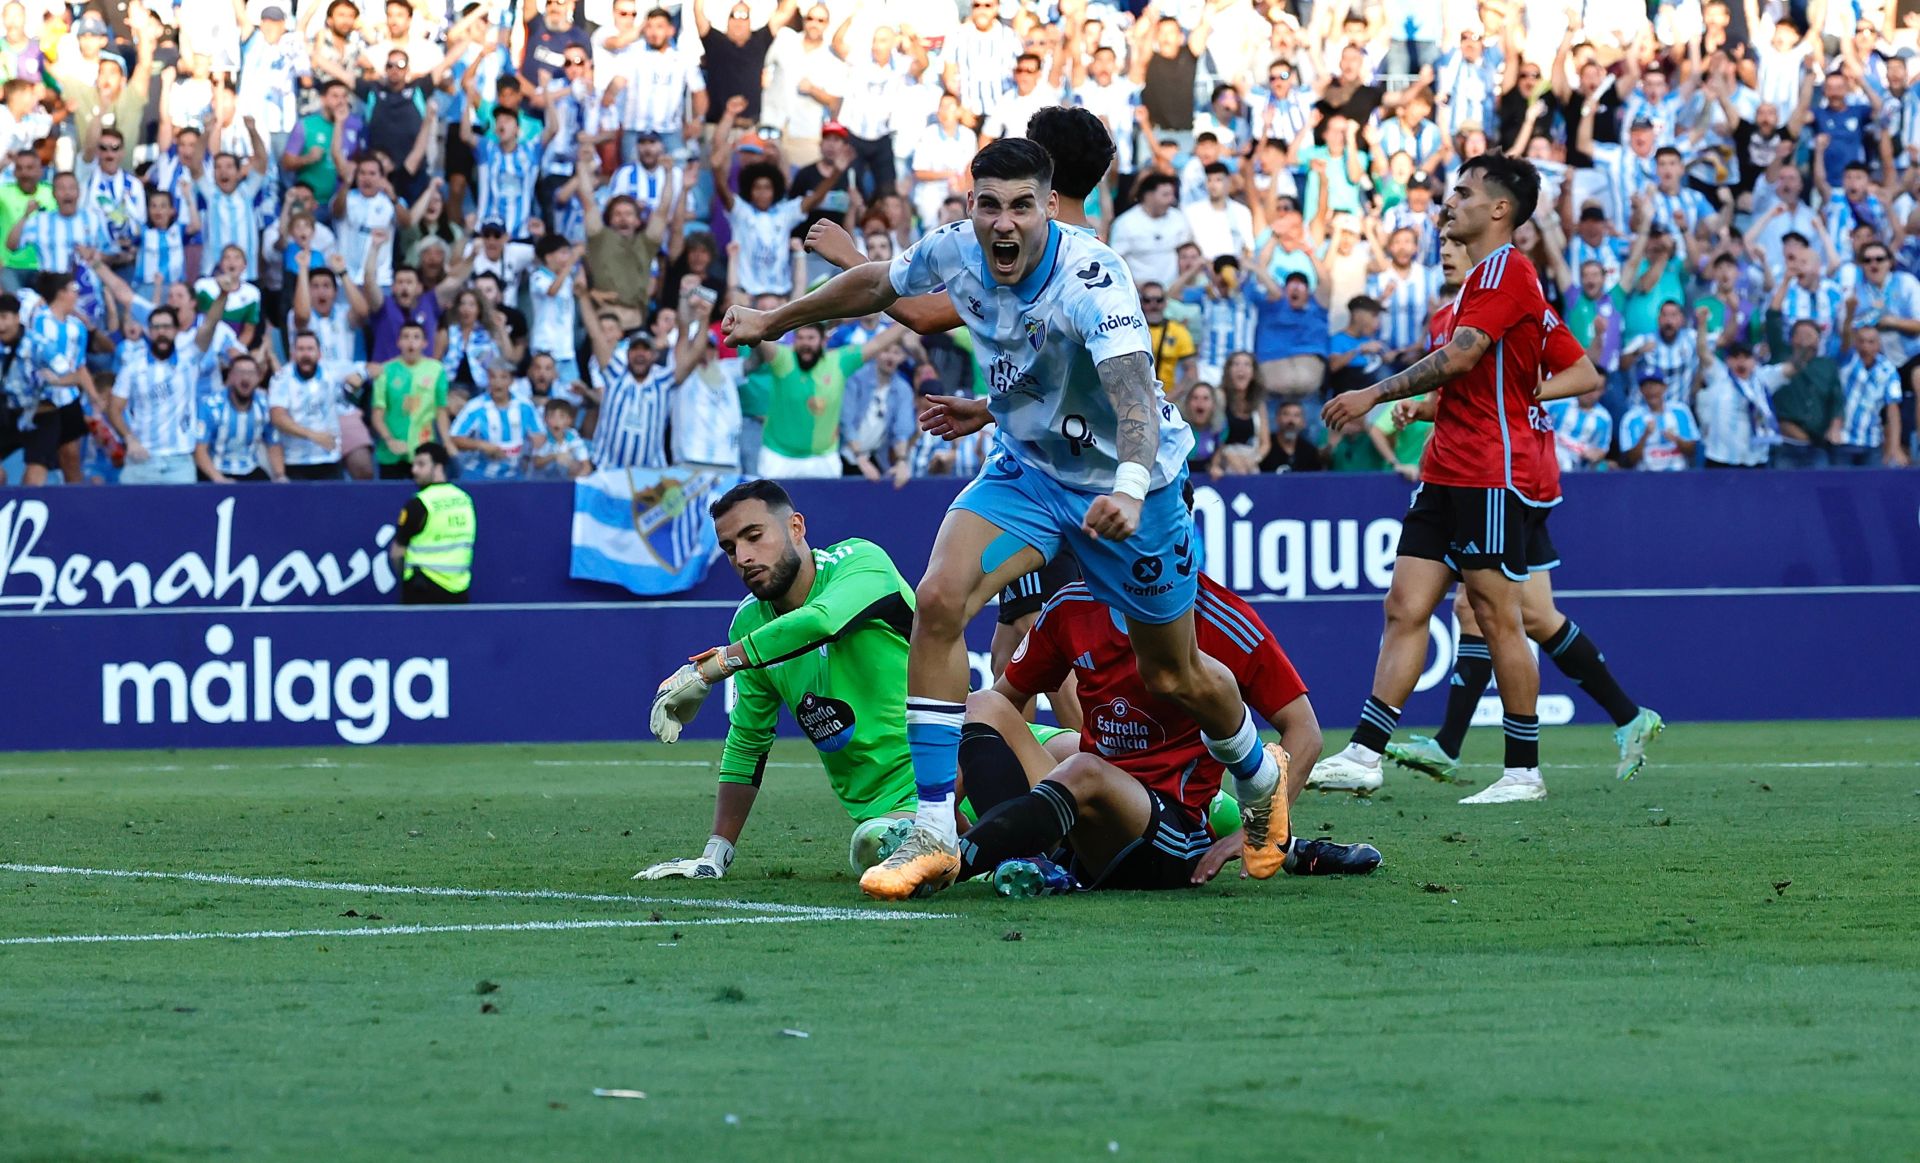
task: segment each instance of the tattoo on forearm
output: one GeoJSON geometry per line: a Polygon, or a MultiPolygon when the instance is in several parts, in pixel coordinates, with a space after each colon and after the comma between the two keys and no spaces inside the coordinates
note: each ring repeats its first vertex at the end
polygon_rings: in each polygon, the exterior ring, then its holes
{"type": "Polygon", "coordinates": [[[1135,352],[1106,359],[1097,368],[1102,384],[1116,413],[1117,425],[1115,458],[1122,463],[1131,462],[1150,467],[1155,462],[1159,440],[1158,387],[1152,356],[1143,352],[1135,352]]]}
{"type": "Polygon", "coordinates": [[[1407,369],[1377,384],[1383,401],[1394,401],[1422,394],[1457,378],[1475,365],[1488,348],[1488,336],[1474,328],[1463,328],[1456,331],[1452,340],[1444,347],[1429,354],[1407,369]]]}

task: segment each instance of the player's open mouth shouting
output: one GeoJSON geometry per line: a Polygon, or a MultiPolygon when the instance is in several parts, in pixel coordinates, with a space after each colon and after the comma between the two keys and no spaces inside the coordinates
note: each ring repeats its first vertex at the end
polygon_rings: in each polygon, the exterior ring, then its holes
{"type": "Polygon", "coordinates": [[[1021,249],[1018,237],[1007,239],[994,239],[989,248],[991,266],[996,277],[1004,281],[1013,281],[1018,277],[1021,249]]]}

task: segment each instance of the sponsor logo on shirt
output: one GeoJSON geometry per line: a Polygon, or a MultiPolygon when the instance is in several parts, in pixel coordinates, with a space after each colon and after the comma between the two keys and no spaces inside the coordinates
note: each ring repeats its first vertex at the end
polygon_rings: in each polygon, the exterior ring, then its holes
{"type": "Polygon", "coordinates": [[[1103,335],[1119,331],[1128,328],[1143,328],[1145,325],[1141,317],[1137,315],[1112,314],[1103,319],[1095,330],[1095,335],[1103,335]]]}
{"type": "Polygon", "coordinates": [[[829,752],[838,751],[846,746],[853,736],[855,727],[855,714],[851,705],[844,701],[820,696],[810,692],[803,696],[795,711],[796,720],[818,750],[829,752]]]}
{"type": "Polygon", "coordinates": [[[1166,731],[1155,719],[1136,704],[1123,697],[1093,708],[1090,723],[1097,748],[1106,757],[1141,754],[1165,745],[1166,731]]]}

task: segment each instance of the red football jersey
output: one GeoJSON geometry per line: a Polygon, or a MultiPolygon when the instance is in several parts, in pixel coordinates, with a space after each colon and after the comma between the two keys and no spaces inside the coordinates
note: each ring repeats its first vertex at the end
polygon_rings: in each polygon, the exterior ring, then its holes
{"type": "Polygon", "coordinates": [[[1423,479],[1436,484],[1474,488],[1511,488],[1526,500],[1546,503],[1559,497],[1551,434],[1545,408],[1533,397],[1541,376],[1547,307],[1535,269],[1525,256],[1508,245],[1497,250],[1470,270],[1444,331],[1433,338],[1447,344],[1459,327],[1472,327],[1488,335],[1494,346],[1471,370],[1440,389],[1435,426],[1423,459],[1423,479]]]}
{"type": "MultiPolygon", "coordinates": [[[[1545,317],[1545,340],[1541,372],[1543,380],[1562,373],[1587,355],[1586,351],[1573,336],[1570,329],[1554,310],[1548,307],[1545,317]]],[[[1433,312],[1429,325],[1429,351],[1435,350],[1451,339],[1454,302],[1445,302],[1433,312]]],[[[1550,499],[1560,497],[1558,457],[1550,455],[1545,466],[1546,476],[1551,480],[1544,497],[1535,499],[1550,499]]],[[[1543,411],[1542,418],[1551,439],[1551,415],[1543,411]]],[[[1425,480],[1425,464],[1423,455],[1422,473],[1425,480]]]]}
{"type": "MultiPolygon", "coordinates": [[[[1092,596],[1083,582],[1075,582],[1059,590],[1022,641],[1004,673],[1009,684],[1026,693],[1056,691],[1069,672],[1075,673],[1084,714],[1081,749],[1109,760],[1151,789],[1183,804],[1195,818],[1203,821],[1222,780],[1224,767],[1207,752],[1199,728],[1178,704],[1149,694],[1138,674],[1131,646],[1117,614],[1092,596]]],[[[1200,649],[1229,668],[1256,717],[1266,721],[1307,691],[1293,665],[1251,607],[1228,589],[1201,574],[1194,622],[1200,649]]]]}

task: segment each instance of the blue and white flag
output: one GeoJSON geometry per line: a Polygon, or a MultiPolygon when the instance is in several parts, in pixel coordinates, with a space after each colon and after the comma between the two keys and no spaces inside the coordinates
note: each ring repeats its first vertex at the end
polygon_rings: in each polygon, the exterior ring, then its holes
{"type": "Polygon", "coordinates": [[[570,577],[621,585],[637,595],[654,596],[683,592],[701,581],[719,548],[708,510],[709,503],[744,478],[731,473],[631,468],[596,472],[575,482],[570,577]]]}

